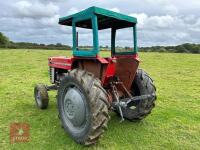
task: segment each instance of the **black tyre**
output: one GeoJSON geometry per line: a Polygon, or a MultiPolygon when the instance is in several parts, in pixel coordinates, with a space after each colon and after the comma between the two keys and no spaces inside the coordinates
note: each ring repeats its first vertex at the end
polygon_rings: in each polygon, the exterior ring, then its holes
{"type": "Polygon", "coordinates": [[[49,99],[48,93],[45,85],[41,84],[37,85],[36,85],[34,89],[34,95],[37,107],[41,109],[46,109],[48,107],[49,99]]]}
{"type": "Polygon", "coordinates": [[[102,87],[98,79],[94,78],[93,74],[87,72],[79,69],[74,69],[68,73],[68,75],[64,77],[60,84],[58,91],[58,104],[59,114],[63,128],[76,142],[84,145],[88,145],[96,143],[99,138],[107,127],[108,119],[109,121],[108,109],[108,105],[106,93],[102,87]]]}
{"type": "MultiPolygon", "coordinates": [[[[122,108],[122,112],[124,117],[125,118],[132,121],[144,119],[148,114],[150,114],[152,109],[155,107],[156,93],[156,89],[154,83],[153,85],[153,81],[147,73],[141,69],[138,69],[134,80],[132,86],[132,94],[133,96],[137,96],[149,94],[153,94],[154,96],[145,100],[143,100],[136,102],[132,103],[126,108],[122,108]]],[[[118,110],[117,110],[118,112],[120,111],[118,110]]]]}

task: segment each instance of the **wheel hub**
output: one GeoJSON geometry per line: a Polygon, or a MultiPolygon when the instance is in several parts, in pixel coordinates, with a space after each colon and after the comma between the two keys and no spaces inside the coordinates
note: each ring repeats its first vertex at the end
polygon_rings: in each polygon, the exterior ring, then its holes
{"type": "Polygon", "coordinates": [[[41,95],[39,91],[37,91],[36,96],[36,100],[39,106],[41,106],[41,95]]]}
{"type": "Polygon", "coordinates": [[[80,126],[85,122],[86,114],[86,110],[84,102],[84,97],[81,93],[77,88],[70,88],[67,92],[64,98],[64,109],[66,118],[73,124],[73,126],[79,127],[80,126]]]}

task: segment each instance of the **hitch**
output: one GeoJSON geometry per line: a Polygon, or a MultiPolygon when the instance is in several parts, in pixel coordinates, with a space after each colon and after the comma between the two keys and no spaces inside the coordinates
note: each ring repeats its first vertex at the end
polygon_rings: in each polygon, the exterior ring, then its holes
{"type": "Polygon", "coordinates": [[[128,105],[132,102],[137,102],[143,100],[149,99],[155,97],[156,96],[154,92],[153,94],[150,94],[138,96],[133,97],[129,99],[130,98],[121,99],[122,101],[126,100],[127,102],[125,103],[128,105]],[[129,101],[127,101],[127,100],[128,100],[129,101]]]}
{"type": "Polygon", "coordinates": [[[48,92],[49,91],[54,90],[58,90],[58,86],[56,85],[50,85],[52,86],[45,85],[45,86],[48,92]]]}
{"type": "Polygon", "coordinates": [[[119,79],[116,80],[118,81],[112,82],[110,83],[113,95],[114,95],[115,101],[111,104],[113,108],[117,108],[116,107],[120,110],[119,111],[121,117],[121,121],[120,122],[124,121],[124,117],[123,115],[122,108],[128,108],[128,106],[132,106],[131,107],[129,108],[134,109],[137,107],[131,108],[132,107],[134,107],[130,104],[137,102],[148,99],[153,98],[156,96],[155,93],[138,96],[134,96],[134,98],[131,93],[127,90],[123,83],[124,82],[119,81],[119,79]],[[120,100],[119,95],[116,85],[119,84],[120,84],[128,96],[128,98],[125,98],[121,99],[120,100]]]}
{"type": "Polygon", "coordinates": [[[121,119],[120,123],[121,122],[125,120],[124,119],[121,107],[122,107],[121,104],[121,102],[119,100],[119,94],[118,94],[116,86],[113,84],[111,84],[112,89],[114,97],[115,97],[116,103],[117,108],[118,107],[120,113],[121,119]]]}
{"type": "Polygon", "coordinates": [[[115,106],[126,108],[128,106],[133,102],[137,102],[151,98],[155,97],[155,96],[154,92],[153,94],[144,95],[132,97],[133,98],[127,98],[121,99],[117,102],[113,102],[112,105],[115,106]]]}

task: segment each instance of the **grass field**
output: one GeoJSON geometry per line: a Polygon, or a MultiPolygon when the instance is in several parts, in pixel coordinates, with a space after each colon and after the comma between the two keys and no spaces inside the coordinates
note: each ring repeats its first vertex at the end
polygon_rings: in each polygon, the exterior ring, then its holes
{"type": "MultiPolygon", "coordinates": [[[[139,53],[142,61],[141,67],[147,71],[155,81],[157,88],[157,92],[158,98],[156,102],[156,106],[151,114],[141,122],[132,122],[126,121],[119,123],[120,119],[115,113],[111,113],[111,119],[108,125],[108,129],[97,144],[89,148],[78,145],[69,137],[60,126],[60,122],[58,118],[58,112],[56,106],[56,92],[50,92],[50,104],[48,110],[40,110],[36,108],[33,96],[33,88],[36,83],[49,83],[47,60],[48,56],[66,55],[70,55],[68,51],[26,50],[0,50],[0,150],[15,149],[72,149],[107,149],[111,150],[118,149],[179,149],[200,149],[200,55],[185,54],[149,53],[139,53]],[[30,142],[26,143],[20,143],[10,144],[9,137],[9,125],[14,122],[25,122],[30,124],[30,142]]],[[[102,55],[107,56],[109,53],[104,52],[102,55]]]]}

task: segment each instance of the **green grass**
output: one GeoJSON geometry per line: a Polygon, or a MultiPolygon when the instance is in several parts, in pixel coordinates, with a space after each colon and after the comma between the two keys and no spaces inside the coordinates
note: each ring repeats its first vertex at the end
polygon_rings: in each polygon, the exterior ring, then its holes
{"type": "MultiPolygon", "coordinates": [[[[96,145],[89,147],[84,147],[75,143],[64,131],[60,126],[60,122],[58,118],[58,112],[56,106],[56,92],[50,92],[50,104],[48,110],[40,110],[36,108],[33,96],[33,88],[36,83],[45,83],[49,84],[49,80],[47,60],[48,56],[71,55],[66,51],[28,50],[0,50],[0,149],[75,149],[163,149],[200,149],[200,55],[185,54],[149,53],[140,53],[141,63],[141,67],[148,72],[155,81],[157,89],[157,94],[158,98],[156,102],[156,106],[150,115],[141,122],[132,122],[126,121],[119,123],[120,119],[115,113],[111,113],[111,119],[108,125],[108,129],[96,145]],[[14,122],[25,122],[30,124],[30,135],[31,141],[27,143],[20,143],[10,144],[9,139],[9,125],[14,122]]],[[[105,52],[102,55],[106,56],[110,54],[105,52]]]]}

